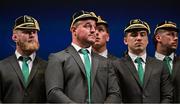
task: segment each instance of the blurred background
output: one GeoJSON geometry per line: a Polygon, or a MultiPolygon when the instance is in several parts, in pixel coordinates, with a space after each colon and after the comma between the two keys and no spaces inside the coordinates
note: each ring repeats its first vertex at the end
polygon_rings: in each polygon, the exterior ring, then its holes
{"type": "MultiPolygon", "coordinates": [[[[140,19],[147,22],[150,26],[151,30],[151,34],[149,36],[149,44],[147,48],[147,51],[150,56],[154,56],[154,47],[153,43],[152,38],[156,24],[160,22],[165,20],[169,20],[177,23],[178,26],[180,26],[180,8],[179,4],[177,0],[134,0],[1,0],[0,5],[0,60],[1,60],[13,54],[15,50],[15,43],[11,40],[12,33],[12,29],[16,18],[23,15],[29,15],[35,18],[39,21],[41,31],[39,33],[40,48],[37,54],[42,58],[47,60],[50,53],[54,53],[62,50],[68,46],[71,42],[71,34],[69,30],[71,17],[75,11],[81,10],[92,11],[101,16],[108,22],[110,30],[110,40],[108,44],[108,48],[111,53],[118,57],[122,57],[123,54],[127,49],[123,42],[123,37],[124,33],[123,32],[124,28],[131,19],[139,18],[140,19]]],[[[179,46],[176,54],[180,54],[180,50],[179,46]]]]}

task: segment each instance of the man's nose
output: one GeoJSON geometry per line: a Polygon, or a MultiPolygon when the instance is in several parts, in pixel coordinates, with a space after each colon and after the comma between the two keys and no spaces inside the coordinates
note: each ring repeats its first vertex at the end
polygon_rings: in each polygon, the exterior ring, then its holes
{"type": "Polygon", "coordinates": [[[142,36],[139,34],[138,33],[136,38],[138,39],[142,39],[142,36]]]}
{"type": "Polygon", "coordinates": [[[93,26],[92,25],[91,32],[95,33],[93,32],[96,32],[96,28],[93,26]]]}
{"type": "Polygon", "coordinates": [[[97,31],[96,34],[97,38],[99,35],[99,33],[97,31]]]}

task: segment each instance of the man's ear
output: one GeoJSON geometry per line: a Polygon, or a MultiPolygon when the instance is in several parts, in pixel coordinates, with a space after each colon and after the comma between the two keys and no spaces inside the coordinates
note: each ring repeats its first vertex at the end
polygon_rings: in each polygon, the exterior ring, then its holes
{"type": "Polygon", "coordinates": [[[106,36],[106,42],[109,42],[110,39],[109,34],[106,36]]]}
{"type": "Polygon", "coordinates": [[[161,41],[161,36],[158,34],[157,33],[155,37],[156,41],[161,41]]]}
{"type": "Polygon", "coordinates": [[[73,25],[70,29],[70,30],[72,33],[72,34],[76,35],[76,27],[74,26],[73,25]]]}
{"type": "Polygon", "coordinates": [[[124,44],[127,45],[128,43],[127,44],[127,39],[128,38],[124,37],[124,44]]]}
{"type": "Polygon", "coordinates": [[[13,33],[12,38],[13,41],[16,42],[17,42],[17,34],[15,33],[13,33]]]}

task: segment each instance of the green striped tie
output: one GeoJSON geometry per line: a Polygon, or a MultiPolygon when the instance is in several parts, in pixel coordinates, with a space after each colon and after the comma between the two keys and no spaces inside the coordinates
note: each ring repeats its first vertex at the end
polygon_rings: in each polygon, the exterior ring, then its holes
{"type": "Polygon", "coordinates": [[[22,71],[24,79],[25,84],[27,85],[29,74],[29,68],[27,62],[27,61],[31,59],[28,57],[23,57],[22,64],[22,71]]]}
{"type": "Polygon", "coordinates": [[[170,63],[171,59],[172,60],[169,56],[165,56],[165,59],[164,57],[163,61],[167,67],[168,69],[168,71],[171,75],[172,71],[170,63]]]}
{"type": "Polygon", "coordinates": [[[135,59],[135,63],[139,64],[138,65],[138,74],[141,84],[142,86],[143,84],[144,73],[142,63],[142,58],[138,57],[135,59]]]}
{"type": "Polygon", "coordinates": [[[88,50],[86,49],[82,49],[80,50],[83,55],[85,67],[87,80],[88,84],[88,103],[91,103],[91,67],[90,60],[88,54],[88,50]]]}

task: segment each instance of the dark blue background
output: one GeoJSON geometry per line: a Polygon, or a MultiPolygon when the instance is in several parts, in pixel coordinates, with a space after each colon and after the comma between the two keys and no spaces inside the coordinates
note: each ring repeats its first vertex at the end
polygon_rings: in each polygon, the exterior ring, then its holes
{"type": "MultiPolygon", "coordinates": [[[[60,51],[67,47],[71,42],[71,34],[69,30],[70,25],[70,21],[72,14],[78,10],[94,11],[98,15],[100,15],[108,21],[110,29],[110,34],[111,38],[108,44],[109,51],[116,56],[121,57],[123,53],[126,49],[126,47],[123,42],[123,30],[126,25],[131,19],[138,18],[147,22],[148,22],[151,28],[151,33],[149,36],[149,43],[147,51],[152,57],[154,53],[154,46],[151,38],[153,34],[156,24],[164,20],[170,20],[175,22],[180,26],[180,8],[178,0],[170,0],[168,1],[162,0],[113,0],[61,0],[57,1],[53,0],[10,0],[1,0],[0,5],[0,60],[14,53],[15,48],[15,44],[11,39],[13,23],[16,18],[22,15],[28,15],[32,16],[38,20],[40,24],[41,31],[39,32],[40,48],[37,54],[44,59],[48,59],[48,56],[50,53],[60,51]]],[[[180,53],[179,46],[177,52],[180,53]]]]}

